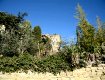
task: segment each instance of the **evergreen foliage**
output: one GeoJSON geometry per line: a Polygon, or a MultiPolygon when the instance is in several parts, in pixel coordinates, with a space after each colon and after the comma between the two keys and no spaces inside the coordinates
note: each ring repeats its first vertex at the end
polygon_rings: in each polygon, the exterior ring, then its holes
{"type": "Polygon", "coordinates": [[[41,40],[41,34],[42,36],[41,31],[41,30],[40,26],[35,26],[33,30],[34,40],[35,38],[35,40],[40,42],[41,40]]]}
{"type": "Polygon", "coordinates": [[[81,49],[87,52],[94,52],[94,31],[95,31],[93,26],[90,24],[89,23],[86,19],[85,14],[81,6],[78,4],[77,7],[77,13],[76,18],[77,16],[79,20],[79,24],[78,24],[76,32],[77,32],[77,41],[78,47],[79,45],[81,49]]]}

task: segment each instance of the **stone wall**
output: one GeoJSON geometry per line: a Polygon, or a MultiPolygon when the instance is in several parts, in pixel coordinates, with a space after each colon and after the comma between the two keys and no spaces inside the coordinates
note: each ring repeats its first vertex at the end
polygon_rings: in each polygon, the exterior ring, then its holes
{"type": "Polygon", "coordinates": [[[20,72],[22,73],[17,72],[19,73],[10,73],[12,74],[6,73],[4,74],[0,73],[0,80],[105,80],[105,64],[103,65],[99,65],[99,67],[91,67],[83,68],[75,70],[72,72],[67,72],[69,71],[65,72],[61,72],[61,73],[56,75],[56,76],[50,73],[33,73],[29,71],[27,74],[25,73],[20,72]]]}
{"type": "Polygon", "coordinates": [[[51,56],[53,52],[54,53],[58,52],[58,51],[60,47],[61,40],[61,36],[57,34],[53,34],[53,35],[46,34],[47,37],[51,39],[51,43],[52,47],[51,54],[51,56]]]}

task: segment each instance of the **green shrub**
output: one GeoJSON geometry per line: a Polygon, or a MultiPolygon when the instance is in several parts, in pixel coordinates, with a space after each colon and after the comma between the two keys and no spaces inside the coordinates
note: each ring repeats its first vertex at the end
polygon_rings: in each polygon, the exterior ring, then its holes
{"type": "Polygon", "coordinates": [[[0,60],[0,65],[1,63],[0,67],[0,71],[7,72],[13,72],[18,71],[22,69],[23,70],[27,70],[31,69],[31,66],[29,65],[33,64],[32,61],[33,61],[33,57],[31,55],[27,54],[23,55],[18,56],[20,57],[13,56],[15,57],[1,57],[0,60]]]}
{"type": "Polygon", "coordinates": [[[37,65],[40,69],[41,67],[42,72],[46,72],[55,73],[53,74],[58,73],[63,70],[64,71],[68,70],[70,68],[68,63],[63,59],[64,58],[59,55],[51,55],[53,56],[48,56],[48,57],[40,61],[39,62],[37,65]]]}
{"type": "Polygon", "coordinates": [[[46,58],[40,59],[40,60],[29,54],[22,54],[24,55],[20,55],[18,58],[17,56],[11,57],[1,57],[0,60],[0,65],[1,63],[0,67],[0,71],[5,72],[13,72],[21,70],[26,72],[28,70],[39,72],[44,72],[42,73],[46,72],[49,72],[54,74],[59,73],[61,72],[59,71],[62,71],[71,70],[70,65],[72,64],[68,63],[68,62],[65,55],[61,54],[54,55],[45,57],[46,58]]]}
{"type": "Polygon", "coordinates": [[[87,65],[86,62],[82,59],[80,59],[79,62],[78,66],[79,64],[79,68],[84,67],[88,66],[87,65]]]}
{"type": "Polygon", "coordinates": [[[74,70],[77,66],[75,65],[81,66],[79,67],[84,67],[85,65],[85,63],[81,61],[80,60],[80,64],[74,64],[72,60],[72,54],[70,49],[66,52],[68,53],[64,53],[60,52],[58,54],[50,56],[47,56],[41,59],[39,59],[33,56],[28,53],[26,53],[22,54],[17,57],[18,56],[8,57],[0,57],[0,65],[1,63],[0,67],[0,71],[5,72],[13,72],[23,70],[21,71],[27,72],[27,70],[29,70],[37,72],[44,72],[42,73],[47,72],[49,72],[55,74],[60,73],[62,71],[72,70],[70,71],[74,70]]]}

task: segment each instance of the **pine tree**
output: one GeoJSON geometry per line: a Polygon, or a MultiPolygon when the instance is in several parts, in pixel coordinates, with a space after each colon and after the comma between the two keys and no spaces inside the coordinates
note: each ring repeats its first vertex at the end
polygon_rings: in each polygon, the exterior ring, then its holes
{"type": "Polygon", "coordinates": [[[40,26],[35,26],[33,30],[34,40],[40,42],[41,40],[41,30],[40,26]]]}
{"type": "Polygon", "coordinates": [[[104,48],[103,44],[105,41],[105,33],[104,35],[105,31],[105,26],[104,28],[105,25],[104,24],[99,17],[95,18],[97,19],[97,29],[95,33],[95,49],[97,53],[102,54],[103,53],[102,48],[103,46],[104,48]]]}
{"type": "Polygon", "coordinates": [[[84,12],[81,6],[78,4],[77,7],[77,12],[76,17],[79,21],[79,23],[76,30],[77,34],[77,43],[79,47],[83,50],[87,52],[91,52],[95,49],[93,48],[94,46],[94,28],[86,19],[85,13],[84,12]]]}
{"type": "Polygon", "coordinates": [[[97,44],[96,42],[97,46],[101,46],[102,42],[104,42],[104,30],[102,26],[103,25],[99,17],[97,17],[97,23],[98,29],[96,33],[96,40],[97,44]]]}
{"type": "Polygon", "coordinates": [[[40,45],[41,39],[42,33],[41,35],[41,30],[40,26],[36,26],[35,28],[34,26],[33,33],[34,37],[34,41],[36,41],[38,46],[38,56],[39,58],[41,54],[40,45]]]}

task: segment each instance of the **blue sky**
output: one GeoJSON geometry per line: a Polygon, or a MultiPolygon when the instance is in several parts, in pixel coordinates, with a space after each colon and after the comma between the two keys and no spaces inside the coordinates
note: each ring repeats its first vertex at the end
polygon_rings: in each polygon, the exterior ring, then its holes
{"type": "Polygon", "coordinates": [[[105,21],[105,0],[0,0],[0,11],[4,11],[9,13],[16,14],[19,12],[27,12],[28,14],[29,15],[25,18],[28,19],[30,21],[33,27],[37,25],[39,25],[41,27],[43,34],[47,34],[45,33],[52,34],[60,34],[63,39],[67,39],[74,38],[76,37],[75,30],[78,23],[78,22],[74,17],[76,11],[76,7],[77,3],[81,3],[80,4],[84,10],[86,14],[88,20],[92,25],[96,26],[96,16],[98,16],[103,20],[101,21],[105,21]]]}

